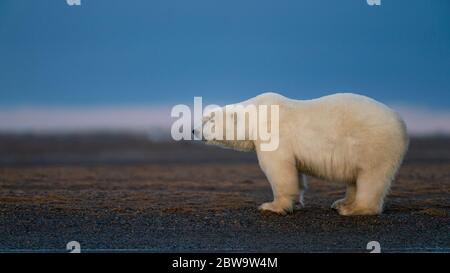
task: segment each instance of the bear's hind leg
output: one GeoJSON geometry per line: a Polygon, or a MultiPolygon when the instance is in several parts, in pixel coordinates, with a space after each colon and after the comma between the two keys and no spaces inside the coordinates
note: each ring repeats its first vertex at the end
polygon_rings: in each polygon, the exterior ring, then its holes
{"type": "Polygon", "coordinates": [[[352,182],[347,184],[346,193],[344,198],[337,200],[331,205],[331,208],[336,209],[338,209],[343,206],[347,206],[354,202],[356,195],[356,182],[352,182]]]}
{"type": "Polygon", "coordinates": [[[362,172],[357,179],[355,200],[350,204],[342,205],[338,207],[338,212],[342,215],[348,216],[353,215],[374,215],[382,213],[384,198],[390,186],[392,174],[388,171],[379,171],[377,172],[362,172]]]}
{"type": "Polygon", "coordinates": [[[300,192],[298,171],[294,163],[288,162],[287,161],[276,164],[271,163],[266,166],[262,165],[262,168],[270,183],[272,188],[274,199],[273,201],[262,204],[258,209],[265,211],[271,211],[283,215],[289,212],[292,212],[296,201],[298,200],[300,192]]]}

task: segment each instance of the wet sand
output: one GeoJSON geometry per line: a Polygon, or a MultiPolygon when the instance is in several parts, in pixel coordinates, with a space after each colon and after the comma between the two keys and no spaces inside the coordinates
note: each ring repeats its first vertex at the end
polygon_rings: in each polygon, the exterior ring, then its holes
{"type": "Polygon", "coordinates": [[[190,143],[154,143],[139,135],[98,134],[71,136],[0,136],[0,250],[8,252],[27,251],[50,251],[65,252],[66,243],[74,240],[80,242],[82,251],[226,252],[367,252],[366,245],[369,241],[380,241],[382,252],[450,252],[450,138],[413,139],[406,159],[387,199],[384,215],[375,216],[342,217],[329,208],[332,202],[344,195],[344,185],[311,178],[305,198],[305,207],[285,216],[259,212],[256,207],[272,198],[269,184],[257,164],[255,155],[190,143]]]}

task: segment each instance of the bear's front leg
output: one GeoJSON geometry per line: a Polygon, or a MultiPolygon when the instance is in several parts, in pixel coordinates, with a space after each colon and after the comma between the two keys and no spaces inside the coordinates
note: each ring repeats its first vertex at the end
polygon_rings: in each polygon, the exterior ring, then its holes
{"type": "Polygon", "coordinates": [[[289,160],[285,159],[281,160],[275,156],[264,156],[258,155],[260,165],[263,171],[266,175],[271,185],[273,193],[274,199],[273,201],[262,204],[258,209],[265,211],[269,211],[284,215],[289,212],[292,212],[295,204],[299,197],[300,190],[299,189],[299,178],[298,171],[295,164],[295,160],[289,160]]]}

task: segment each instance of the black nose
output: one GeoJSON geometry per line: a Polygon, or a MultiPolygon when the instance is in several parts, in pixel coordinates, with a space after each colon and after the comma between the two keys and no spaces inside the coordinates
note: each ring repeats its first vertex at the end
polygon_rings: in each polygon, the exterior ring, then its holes
{"type": "Polygon", "coordinates": [[[192,130],[192,134],[195,134],[195,130],[192,130]]]}

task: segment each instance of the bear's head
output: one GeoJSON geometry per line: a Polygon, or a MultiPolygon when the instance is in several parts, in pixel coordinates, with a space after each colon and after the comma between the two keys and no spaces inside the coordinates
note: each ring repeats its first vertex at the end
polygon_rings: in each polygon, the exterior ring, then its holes
{"type": "Polygon", "coordinates": [[[254,150],[255,130],[257,118],[257,113],[253,106],[245,106],[238,104],[224,106],[222,107],[214,107],[205,109],[202,121],[202,125],[194,129],[193,132],[195,136],[200,137],[200,130],[202,130],[202,140],[208,144],[215,145],[242,151],[250,151],[254,150]]]}

